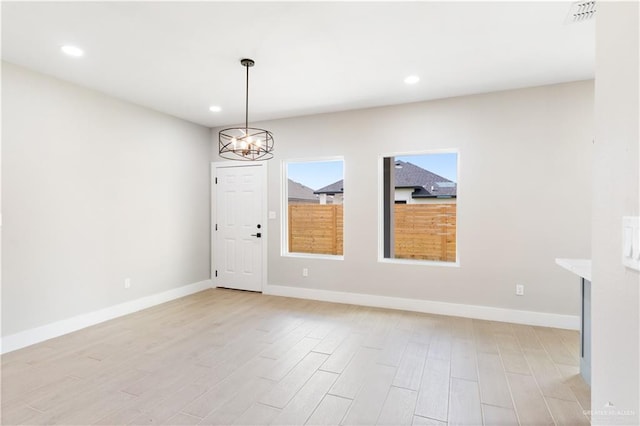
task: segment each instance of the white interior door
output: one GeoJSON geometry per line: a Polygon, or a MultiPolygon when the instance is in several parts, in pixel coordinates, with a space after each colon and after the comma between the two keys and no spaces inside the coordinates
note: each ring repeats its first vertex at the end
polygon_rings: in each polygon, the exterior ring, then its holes
{"type": "Polygon", "coordinates": [[[214,182],[213,189],[213,242],[213,276],[215,286],[254,291],[262,291],[265,230],[264,216],[266,204],[264,202],[266,167],[261,165],[239,166],[213,165],[214,182]]]}

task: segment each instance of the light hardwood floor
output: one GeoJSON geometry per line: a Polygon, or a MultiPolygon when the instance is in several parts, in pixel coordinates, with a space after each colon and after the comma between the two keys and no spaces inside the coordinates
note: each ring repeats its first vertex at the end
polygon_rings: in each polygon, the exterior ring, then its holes
{"type": "Polygon", "coordinates": [[[222,289],[212,289],[16,351],[2,356],[2,424],[115,424],[371,425],[504,425],[589,424],[583,410],[589,410],[590,391],[578,374],[578,333],[573,331],[293,299],[222,289]]]}

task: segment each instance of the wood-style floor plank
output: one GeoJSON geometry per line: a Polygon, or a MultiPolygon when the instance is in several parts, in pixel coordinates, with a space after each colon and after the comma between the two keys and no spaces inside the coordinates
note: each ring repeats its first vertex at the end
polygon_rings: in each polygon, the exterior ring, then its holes
{"type": "Polygon", "coordinates": [[[575,401],[576,397],[569,387],[565,383],[556,365],[545,351],[532,351],[527,352],[526,357],[540,388],[542,392],[545,396],[571,401],[575,401]]]}
{"type": "Polygon", "coordinates": [[[178,412],[202,395],[208,389],[203,385],[191,383],[189,385],[179,388],[176,392],[165,398],[161,399],[154,403],[149,404],[149,408],[145,408],[143,413],[139,416],[133,419],[131,423],[136,424],[164,424],[178,412]]]}
{"type": "Polygon", "coordinates": [[[254,404],[261,398],[272,390],[275,383],[263,378],[254,378],[248,380],[248,385],[243,387],[243,390],[237,393],[216,409],[205,417],[202,421],[203,424],[222,425],[233,424],[239,418],[254,404]]]}
{"type": "Polygon", "coordinates": [[[339,376],[329,393],[351,399],[354,399],[367,376],[369,375],[371,367],[379,353],[378,349],[367,348],[361,347],[358,353],[352,359],[348,366],[339,376]]]}
{"type": "Polygon", "coordinates": [[[583,410],[587,411],[591,410],[591,390],[579,373],[579,367],[567,365],[557,365],[559,371],[565,384],[569,386],[583,410]]]}
{"type": "Polygon", "coordinates": [[[532,376],[507,373],[508,380],[510,385],[517,414],[521,425],[529,425],[533,426],[544,425],[553,425],[554,423],[544,398],[539,389],[535,380],[532,376]]]}
{"type": "Polygon", "coordinates": [[[362,334],[355,333],[351,333],[344,339],[338,347],[334,349],[332,353],[328,357],[322,366],[322,370],[340,374],[363,345],[364,337],[362,334]]]}
{"type": "Polygon", "coordinates": [[[394,329],[389,334],[388,339],[385,344],[381,349],[380,354],[377,360],[377,363],[396,367],[399,366],[406,348],[409,342],[410,336],[408,331],[400,329],[394,329]]]}
{"type": "Polygon", "coordinates": [[[182,413],[177,413],[168,420],[167,424],[171,425],[182,426],[195,425],[199,424],[202,419],[182,413]]]}
{"type": "Polygon", "coordinates": [[[518,419],[514,410],[510,409],[483,404],[482,407],[483,415],[483,419],[484,425],[491,426],[509,426],[518,425],[518,419]]]}
{"type": "Polygon", "coordinates": [[[420,416],[415,415],[413,418],[413,422],[412,425],[415,426],[446,426],[447,424],[446,422],[440,421],[435,419],[427,418],[420,416]]]}
{"type": "Polygon", "coordinates": [[[480,320],[473,320],[473,329],[476,348],[479,353],[498,354],[498,346],[494,334],[494,329],[491,322],[480,320]]]}
{"type": "Polygon", "coordinates": [[[451,386],[449,406],[448,424],[452,426],[455,425],[478,425],[482,424],[482,413],[478,383],[477,382],[456,378],[451,378],[451,386]]]}
{"type": "MultiPolygon", "coordinates": [[[[204,418],[210,413],[216,410],[233,399],[235,395],[247,390],[247,383],[252,379],[259,377],[261,372],[265,375],[264,365],[272,361],[266,358],[256,357],[249,362],[242,368],[236,370],[229,377],[213,386],[201,396],[185,407],[182,412],[198,417],[204,418]]],[[[196,379],[194,383],[198,383],[200,379],[196,379]]]]}
{"type": "Polygon", "coordinates": [[[284,408],[295,395],[316,372],[321,365],[327,360],[328,355],[313,352],[309,352],[306,357],[302,360],[291,370],[289,374],[276,384],[273,387],[259,402],[278,408],[284,408]]]}
{"type": "Polygon", "coordinates": [[[305,337],[290,349],[285,356],[284,356],[266,373],[264,377],[270,380],[279,381],[283,378],[309,353],[318,342],[316,339],[309,338],[305,337]]]}
{"type": "Polygon", "coordinates": [[[337,374],[323,371],[317,371],[308,381],[304,386],[286,406],[282,410],[273,422],[274,424],[285,425],[303,425],[312,414],[320,403],[337,378],[337,374]]]}
{"type": "Polygon", "coordinates": [[[413,342],[409,342],[405,350],[393,382],[394,386],[400,387],[412,390],[418,390],[421,382],[424,366],[428,351],[428,344],[413,342]]]}
{"type": "Polygon", "coordinates": [[[585,424],[590,420],[582,412],[590,409],[590,390],[578,373],[579,332],[564,330],[285,298],[223,289],[212,289],[147,309],[1,356],[2,390],[0,424],[91,424],[110,425],[133,424],[185,425],[192,424],[247,424],[336,425],[340,424],[425,425],[466,424],[504,425],[585,424]]]}
{"type": "Polygon", "coordinates": [[[40,412],[26,405],[22,404],[11,409],[2,411],[2,424],[7,425],[16,425],[39,424],[50,424],[51,415],[49,414],[40,412]]]}
{"type": "Polygon", "coordinates": [[[451,358],[451,352],[452,338],[449,329],[449,321],[442,321],[437,332],[433,334],[429,345],[428,358],[440,359],[449,361],[451,358]]]}
{"type": "Polygon", "coordinates": [[[589,419],[585,416],[582,409],[578,403],[573,401],[569,401],[553,398],[546,398],[547,404],[557,424],[562,425],[589,425],[590,423],[589,419]]]}
{"type": "Polygon", "coordinates": [[[346,414],[352,402],[352,400],[333,395],[327,394],[316,408],[311,416],[306,423],[308,425],[339,425],[346,414]]]}
{"type": "MultiPolygon", "coordinates": [[[[324,353],[330,355],[334,352],[349,335],[351,331],[349,327],[333,327],[329,333],[323,338],[319,342],[313,349],[315,352],[324,353]]],[[[313,333],[312,335],[308,337],[313,337],[313,333]]]]}
{"type": "Polygon", "coordinates": [[[348,425],[370,425],[375,424],[389,392],[393,378],[395,374],[395,368],[390,366],[375,364],[370,370],[362,386],[355,397],[349,411],[344,419],[343,424],[348,425]]]}
{"type": "Polygon", "coordinates": [[[515,352],[509,352],[501,353],[501,356],[505,371],[507,372],[528,375],[532,374],[528,363],[523,353],[513,351],[515,352]]]}
{"type": "Polygon", "coordinates": [[[481,401],[485,404],[498,406],[506,408],[512,408],[512,401],[511,396],[505,375],[503,366],[499,355],[487,353],[478,353],[478,360],[479,380],[481,395],[481,401]]]}
{"type": "Polygon", "coordinates": [[[465,338],[454,338],[452,343],[451,360],[451,376],[457,378],[475,381],[478,381],[477,361],[475,348],[473,340],[465,338]]]}
{"type": "Polygon", "coordinates": [[[524,352],[526,352],[529,350],[538,350],[543,349],[542,345],[539,340],[537,335],[534,330],[534,327],[526,325],[512,324],[512,328],[519,343],[524,352]]]}
{"type": "Polygon", "coordinates": [[[565,345],[561,334],[552,329],[543,327],[534,327],[534,331],[538,337],[541,343],[553,361],[558,364],[579,365],[579,359],[575,356],[576,354],[571,352],[566,345],[565,345]]]}
{"type": "Polygon", "coordinates": [[[405,425],[411,425],[413,421],[413,414],[415,410],[415,406],[417,401],[417,392],[407,389],[391,386],[377,422],[378,425],[398,426],[405,425]]]}
{"type": "Polygon", "coordinates": [[[450,365],[449,361],[428,358],[425,364],[417,401],[415,412],[416,415],[447,422],[448,418],[449,388],[450,382],[450,365]]]}
{"type": "Polygon", "coordinates": [[[233,424],[242,425],[250,425],[255,426],[268,425],[272,423],[274,419],[278,416],[281,410],[268,406],[259,403],[255,403],[236,420],[233,424]]]}

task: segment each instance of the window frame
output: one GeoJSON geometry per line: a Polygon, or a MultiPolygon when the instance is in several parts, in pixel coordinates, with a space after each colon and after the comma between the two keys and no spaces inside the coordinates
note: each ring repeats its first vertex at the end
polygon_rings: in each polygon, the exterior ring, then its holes
{"type": "Polygon", "coordinates": [[[343,195],[343,254],[341,255],[295,252],[289,252],[288,205],[288,165],[294,163],[311,163],[334,162],[342,162],[342,179],[345,180],[345,161],[343,156],[326,156],[328,157],[297,158],[293,159],[281,160],[281,235],[281,256],[284,257],[313,259],[336,260],[344,260],[344,244],[345,238],[346,218],[344,214],[346,201],[343,195]]]}
{"type": "Polygon", "coordinates": [[[451,267],[457,268],[461,266],[460,257],[459,233],[460,213],[460,204],[459,202],[461,190],[460,168],[461,162],[460,150],[457,148],[444,148],[440,149],[432,149],[417,151],[408,151],[379,154],[378,159],[378,261],[380,263],[430,266],[451,267]],[[385,187],[384,164],[385,158],[404,156],[430,155],[433,154],[456,154],[456,258],[455,262],[451,262],[431,260],[413,259],[389,258],[385,257],[385,213],[384,209],[385,197],[385,187]]]}

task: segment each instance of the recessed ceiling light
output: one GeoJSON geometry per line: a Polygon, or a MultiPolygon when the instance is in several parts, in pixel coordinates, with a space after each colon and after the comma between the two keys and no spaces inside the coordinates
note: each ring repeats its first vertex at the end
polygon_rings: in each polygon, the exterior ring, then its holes
{"type": "Polygon", "coordinates": [[[210,111],[216,113],[214,112],[219,112],[223,109],[221,107],[216,105],[213,105],[209,107],[209,109],[210,111]]]}
{"type": "Polygon", "coordinates": [[[414,84],[418,82],[419,82],[420,78],[419,77],[415,75],[412,75],[405,78],[404,81],[407,84],[414,84]]]}
{"type": "Polygon", "coordinates": [[[65,45],[61,47],[61,51],[66,54],[70,56],[76,57],[80,57],[84,55],[84,51],[81,49],[75,46],[69,45],[65,45]]]}

